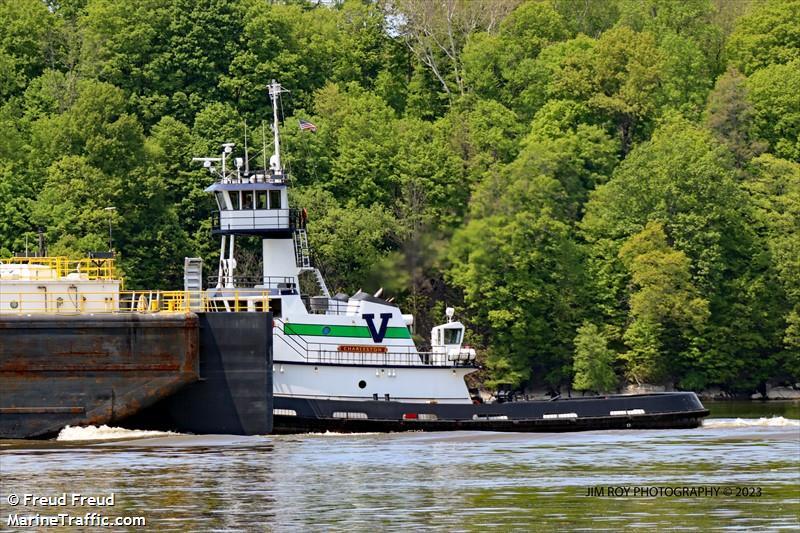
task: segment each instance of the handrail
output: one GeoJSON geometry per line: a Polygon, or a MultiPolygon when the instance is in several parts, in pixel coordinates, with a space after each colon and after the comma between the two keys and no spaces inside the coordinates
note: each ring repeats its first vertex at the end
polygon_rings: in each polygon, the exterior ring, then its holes
{"type": "MultiPolygon", "coordinates": [[[[301,337],[295,338],[295,336],[290,336],[283,334],[281,335],[273,335],[273,338],[280,338],[283,342],[297,353],[301,357],[308,359],[308,343],[301,337]],[[305,344],[305,348],[300,344],[301,340],[305,344]],[[290,344],[289,340],[291,340],[293,344],[290,344]]],[[[280,331],[283,332],[286,323],[277,317],[273,317],[274,324],[280,324],[280,331]]],[[[277,326],[273,324],[273,328],[277,328],[277,326]]]]}
{"type": "Polygon", "coordinates": [[[11,266],[28,267],[23,278],[23,273],[18,274],[18,278],[13,277],[8,273],[3,279],[23,279],[30,278],[36,280],[48,280],[61,279],[73,274],[78,274],[82,279],[95,280],[114,280],[118,279],[115,267],[115,258],[94,258],[72,259],[61,256],[53,256],[51,257],[14,257],[0,259],[0,265],[11,266]],[[41,269],[33,269],[29,267],[45,267],[41,269]]]}
{"type": "Polygon", "coordinates": [[[269,291],[234,291],[221,298],[213,298],[203,291],[171,291],[149,290],[101,291],[83,291],[75,285],[54,290],[44,284],[35,291],[20,291],[4,287],[0,292],[0,314],[14,314],[18,315],[47,314],[73,315],[90,314],[165,313],[210,312],[220,311],[219,302],[225,304],[222,311],[251,312],[269,312],[269,291]]]}
{"type": "Polygon", "coordinates": [[[470,368],[476,365],[467,362],[463,363],[441,359],[432,355],[441,355],[430,352],[400,352],[368,353],[327,350],[318,350],[309,352],[308,361],[333,364],[386,365],[446,367],[450,368],[459,367],[465,367],[470,368]]]}
{"type": "MultiPolygon", "coordinates": [[[[414,345],[402,346],[386,346],[387,351],[378,353],[342,351],[337,343],[312,343],[318,348],[309,348],[310,343],[301,336],[281,334],[272,336],[279,338],[296,353],[308,362],[313,363],[375,365],[392,365],[446,367],[452,368],[457,367],[471,368],[476,366],[475,363],[445,360],[441,360],[442,354],[431,352],[419,352],[414,345]],[[396,349],[396,351],[389,351],[389,349],[396,349]]],[[[275,316],[273,328],[279,328],[282,334],[286,323],[275,316]]]]}
{"type": "Polygon", "coordinates": [[[221,283],[221,289],[232,288],[256,288],[287,290],[296,290],[296,285],[293,277],[281,276],[220,276],[215,274],[207,277],[207,286],[212,289],[221,283]],[[228,285],[233,285],[233,287],[225,287],[228,285]]]}
{"type": "Polygon", "coordinates": [[[258,228],[284,231],[305,228],[305,219],[302,208],[260,209],[246,208],[244,209],[228,209],[221,211],[214,211],[211,216],[212,231],[233,231],[240,230],[244,231],[258,228]],[[227,223],[222,223],[224,218],[227,223]]]}

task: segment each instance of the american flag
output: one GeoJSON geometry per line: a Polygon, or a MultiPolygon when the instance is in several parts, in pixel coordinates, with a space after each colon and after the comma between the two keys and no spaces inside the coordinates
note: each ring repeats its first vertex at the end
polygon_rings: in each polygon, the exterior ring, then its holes
{"type": "Polygon", "coordinates": [[[310,122],[300,119],[299,122],[300,129],[306,131],[304,130],[309,130],[313,132],[316,132],[317,128],[317,126],[310,122]]]}

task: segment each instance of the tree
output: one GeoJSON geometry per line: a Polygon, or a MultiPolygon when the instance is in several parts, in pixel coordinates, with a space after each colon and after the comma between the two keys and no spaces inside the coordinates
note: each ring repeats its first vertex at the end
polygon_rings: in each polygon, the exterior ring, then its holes
{"type": "MultiPolygon", "coordinates": [[[[695,74],[717,73],[721,70],[723,63],[723,41],[721,28],[713,22],[713,18],[716,10],[710,0],[685,0],[678,2],[670,0],[619,0],[618,7],[620,16],[618,24],[629,27],[637,31],[645,31],[655,35],[662,48],[667,40],[678,38],[696,49],[703,59],[694,71],[695,74]]],[[[673,47],[672,53],[667,56],[669,61],[678,57],[673,47]]]]}
{"type": "Polygon", "coordinates": [[[31,216],[34,223],[45,228],[50,255],[63,255],[73,257],[84,257],[88,252],[108,249],[108,224],[119,225],[120,215],[117,211],[106,211],[105,207],[115,207],[120,197],[121,184],[119,180],[104,173],[89,163],[88,159],[82,156],[66,156],[53,164],[47,171],[46,183],[32,206],[31,216]]]}
{"type": "Polygon", "coordinates": [[[54,68],[61,66],[65,55],[63,29],[58,18],[49,12],[45,4],[37,0],[14,0],[0,2],[0,24],[4,28],[0,40],[0,102],[23,92],[30,81],[38,76],[47,68],[54,68]]]}
{"type": "Polygon", "coordinates": [[[29,220],[30,216],[30,209],[29,205],[32,194],[31,187],[20,168],[9,162],[0,159],[0,253],[7,254],[24,250],[25,235],[31,228],[29,220]]]}
{"type": "Polygon", "coordinates": [[[550,6],[545,3],[526,2],[520,5],[499,24],[499,31],[476,32],[471,35],[463,51],[464,83],[483,98],[492,98],[528,117],[535,111],[526,98],[519,99],[527,90],[531,80],[531,70],[535,60],[548,45],[568,38],[573,35],[568,29],[566,20],[550,6]]]}
{"type": "Polygon", "coordinates": [[[578,220],[589,192],[608,180],[618,160],[619,144],[600,127],[579,123],[579,118],[575,115],[569,120],[570,113],[561,111],[574,109],[571,104],[558,101],[551,101],[540,110],[534,119],[531,133],[522,141],[520,153],[516,159],[508,168],[518,176],[526,174],[543,174],[555,177],[562,185],[567,196],[563,205],[571,219],[578,220]]]}
{"type": "Polygon", "coordinates": [[[726,50],[732,64],[740,71],[749,76],[758,70],[773,64],[787,64],[800,58],[800,29],[796,21],[800,18],[800,0],[768,0],[764,2],[754,3],[750,11],[736,20],[734,30],[729,38],[726,50]]]}
{"type": "Polygon", "coordinates": [[[607,347],[607,341],[605,337],[596,325],[590,322],[585,321],[578,330],[574,341],[575,351],[573,367],[574,371],[573,388],[582,391],[608,392],[615,389],[618,381],[613,369],[613,363],[615,359],[615,353],[607,347]]]}
{"type": "Polygon", "coordinates": [[[461,94],[465,93],[465,87],[462,60],[462,51],[467,38],[471,33],[481,30],[492,32],[496,29],[500,21],[518,4],[520,0],[446,0],[439,2],[431,2],[424,0],[394,0],[389,4],[396,13],[394,17],[401,21],[399,29],[412,53],[429,69],[440,83],[444,92],[461,94]]]}
{"type": "Polygon", "coordinates": [[[570,26],[573,34],[581,33],[591,37],[596,38],[605,31],[613,26],[620,16],[619,2],[613,1],[581,0],[552,0],[553,7],[570,26]]]}
{"type": "MultiPolygon", "coordinates": [[[[673,379],[687,387],[703,386],[708,383],[730,385],[740,380],[753,353],[768,351],[772,344],[770,328],[758,311],[762,285],[753,283],[754,236],[743,213],[747,200],[738,187],[725,149],[716,142],[710,133],[677,117],[670,117],[655,131],[652,140],[635,148],[617,168],[611,180],[592,192],[581,227],[588,244],[588,268],[595,304],[607,323],[620,328],[625,337],[613,341],[622,341],[629,347],[628,358],[636,365],[639,379],[673,379]],[[664,276],[668,279],[683,279],[686,270],[699,297],[708,301],[709,317],[703,329],[697,329],[697,323],[685,320],[675,345],[663,344],[680,322],[668,312],[634,307],[634,294],[649,294],[633,279],[634,275],[664,276]],[[640,254],[643,259],[623,261],[620,251],[626,241],[644,230],[649,223],[659,223],[668,239],[669,249],[654,247],[658,252],[640,254]],[[744,324],[764,324],[763,330],[744,324]],[[666,371],[666,362],[675,363],[666,371]]],[[[676,292],[667,284],[661,284],[663,292],[676,292]]],[[[649,298],[642,295],[643,306],[649,298]]]]}
{"type": "Polygon", "coordinates": [[[753,106],[753,135],[768,142],[770,150],[780,157],[800,162],[800,59],[790,63],[770,65],[752,74],[748,79],[746,84],[749,92],[749,99],[753,106]]]}
{"type": "Polygon", "coordinates": [[[672,380],[680,376],[680,369],[676,362],[689,366],[694,365],[702,345],[701,337],[705,323],[709,316],[709,303],[700,294],[693,282],[689,259],[686,254],[669,246],[663,225],[650,221],[643,230],[626,241],[619,253],[621,260],[630,273],[632,287],[629,304],[629,325],[623,337],[630,349],[622,356],[626,360],[628,374],[639,383],[672,380]]]}
{"type": "Polygon", "coordinates": [[[470,188],[479,183],[487,171],[497,166],[509,163],[515,158],[519,149],[519,141],[525,127],[517,119],[514,113],[503,105],[495,101],[467,97],[462,99],[455,105],[451,107],[446,115],[436,122],[436,127],[447,139],[454,153],[460,156],[466,175],[467,183],[461,186],[470,188]]]}
{"type": "Polygon", "coordinates": [[[550,73],[546,82],[545,91],[549,99],[575,100],[585,103],[593,113],[596,121],[610,123],[619,137],[622,154],[626,154],[636,139],[647,133],[649,124],[656,115],[663,100],[664,55],[651,34],[635,32],[627,27],[618,27],[604,33],[595,41],[582,36],[553,50],[553,54],[542,54],[542,64],[550,73]]]}
{"type": "Polygon", "coordinates": [[[800,165],[765,154],[752,161],[746,172],[742,186],[750,199],[749,223],[760,239],[762,264],[762,282],[771,292],[754,305],[765,307],[761,314],[768,316],[771,322],[766,324],[759,324],[761,329],[772,333],[772,346],[765,352],[756,370],[760,379],[781,375],[789,379],[800,377],[800,344],[798,334],[798,317],[800,313],[800,223],[800,165]]]}
{"type": "Polygon", "coordinates": [[[714,90],[709,96],[705,114],[705,124],[733,153],[737,166],[742,167],[754,157],[766,149],[765,143],[754,137],[753,127],[754,109],[748,98],[748,93],[746,85],[746,78],[735,69],[730,69],[718,78],[714,90]]]}
{"type": "Polygon", "coordinates": [[[77,83],[76,96],[69,108],[62,113],[47,113],[32,124],[32,144],[35,149],[33,155],[38,166],[46,167],[49,163],[67,154],[84,156],[89,164],[107,174],[123,176],[141,163],[144,158],[143,150],[144,140],[142,128],[135,117],[125,112],[125,96],[121,90],[110,84],[93,80],[82,80],[77,83]]]}
{"type": "Polygon", "coordinates": [[[726,247],[736,248],[733,236],[739,231],[741,222],[736,209],[743,201],[732,177],[731,165],[725,151],[708,132],[677,116],[671,116],[655,131],[650,141],[637,147],[617,168],[611,180],[597,189],[591,196],[582,226],[589,243],[598,243],[607,238],[618,243],[641,230],[648,221],[661,221],[677,246],[689,256],[694,274],[703,285],[709,286],[719,279],[726,267],[724,256],[726,247]]]}
{"type": "Polygon", "coordinates": [[[564,194],[560,183],[552,177],[526,175],[509,183],[498,200],[494,211],[482,210],[454,235],[449,252],[447,278],[464,292],[464,301],[471,314],[472,322],[488,348],[487,366],[491,375],[490,385],[505,383],[517,385],[533,380],[557,388],[569,377],[573,337],[584,284],[580,267],[580,251],[570,236],[570,227],[559,214],[558,201],[564,194]]]}

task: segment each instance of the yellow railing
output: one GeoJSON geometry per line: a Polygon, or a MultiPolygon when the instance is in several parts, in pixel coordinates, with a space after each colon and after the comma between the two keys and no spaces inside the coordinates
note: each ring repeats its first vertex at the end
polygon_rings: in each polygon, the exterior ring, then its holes
{"type": "Polygon", "coordinates": [[[35,275],[34,280],[60,279],[72,274],[79,274],[82,279],[97,280],[112,280],[117,279],[114,258],[95,258],[73,259],[65,257],[13,257],[0,259],[0,263],[8,265],[15,265],[35,267],[46,267],[42,269],[35,269],[35,274],[31,270],[30,274],[35,275]]]}
{"type": "Polygon", "coordinates": [[[11,290],[0,286],[0,314],[60,314],[64,315],[87,314],[150,313],[223,312],[265,312],[269,310],[269,292],[248,290],[240,292],[236,290],[227,291],[223,297],[209,297],[205,291],[132,291],[84,292],[77,289],[52,291],[42,287],[37,291],[22,292],[11,290]]]}

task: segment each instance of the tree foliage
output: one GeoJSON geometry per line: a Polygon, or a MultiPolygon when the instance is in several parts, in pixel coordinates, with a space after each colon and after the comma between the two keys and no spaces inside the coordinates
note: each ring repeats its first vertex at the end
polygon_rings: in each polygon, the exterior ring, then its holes
{"type": "Polygon", "coordinates": [[[696,389],[712,385],[745,392],[767,381],[793,383],[800,379],[800,192],[800,37],[798,0],[543,0],[345,1],[177,0],[0,1],[0,255],[34,249],[41,228],[52,252],[76,256],[107,247],[109,226],[129,287],[179,286],[184,255],[216,263],[216,245],[210,237],[208,174],[192,166],[191,157],[215,154],[222,142],[235,142],[240,153],[246,135],[252,156],[271,135],[267,83],[276,78],[290,90],[281,101],[283,159],[292,177],[293,203],[308,209],[311,246],[333,289],[349,293],[384,287],[423,329],[439,320],[444,304],[457,306],[487,366],[487,383],[603,391],[616,388],[618,378],[696,389]],[[315,134],[296,127],[301,118],[318,125],[315,134]]]}
{"type": "Polygon", "coordinates": [[[746,75],[750,75],[760,69],[773,65],[787,64],[800,58],[800,29],[797,24],[800,14],[800,2],[796,0],[768,0],[764,2],[755,3],[748,12],[736,20],[734,30],[727,43],[727,50],[731,63],[746,75]]]}
{"type": "Polygon", "coordinates": [[[613,365],[615,358],[615,354],[607,345],[607,339],[595,324],[585,321],[578,330],[574,341],[575,345],[573,388],[580,391],[594,391],[600,393],[612,391],[616,388],[618,380],[614,372],[613,365]]]}

